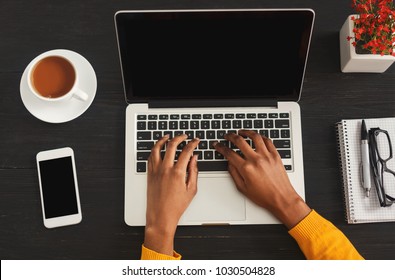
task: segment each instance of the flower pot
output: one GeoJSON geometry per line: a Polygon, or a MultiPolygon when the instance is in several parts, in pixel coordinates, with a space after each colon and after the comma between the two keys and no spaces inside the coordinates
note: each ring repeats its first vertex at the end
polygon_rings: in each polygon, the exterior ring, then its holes
{"type": "Polygon", "coordinates": [[[352,16],[357,17],[357,15],[350,15],[346,20],[342,27],[340,31],[340,54],[341,72],[355,72],[378,73],[382,73],[386,71],[389,67],[395,61],[395,57],[391,55],[369,54],[357,54],[355,48],[350,41],[347,40],[347,36],[354,37],[353,31],[354,23],[351,19],[352,16]]]}

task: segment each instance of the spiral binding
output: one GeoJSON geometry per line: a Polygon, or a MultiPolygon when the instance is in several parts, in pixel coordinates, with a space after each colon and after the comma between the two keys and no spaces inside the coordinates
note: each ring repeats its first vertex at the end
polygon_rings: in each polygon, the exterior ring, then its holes
{"type": "Polygon", "coordinates": [[[348,136],[347,125],[344,120],[337,123],[337,128],[336,135],[338,144],[339,160],[339,164],[342,172],[341,175],[343,187],[343,195],[345,207],[346,221],[349,223],[353,223],[358,222],[355,220],[354,201],[354,196],[352,187],[353,187],[351,179],[350,168],[351,168],[350,163],[351,165],[349,154],[349,140],[348,136]]]}

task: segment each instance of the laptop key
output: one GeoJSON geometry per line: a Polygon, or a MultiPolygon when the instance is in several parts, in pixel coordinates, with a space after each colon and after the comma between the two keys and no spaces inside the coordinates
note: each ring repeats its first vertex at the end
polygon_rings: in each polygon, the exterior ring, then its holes
{"type": "Polygon", "coordinates": [[[281,158],[291,158],[291,151],[289,150],[278,150],[279,155],[280,153],[281,158]]]}
{"type": "Polygon", "coordinates": [[[154,142],[152,141],[140,141],[142,142],[137,142],[137,150],[151,150],[153,148],[154,144],[154,142]]]}
{"type": "Polygon", "coordinates": [[[213,129],[217,129],[221,128],[221,122],[218,120],[215,120],[211,121],[211,128],[213,129]]]}
{"type": "Polygon", "coordinates": [[[159,140],[162,136],[162,131],[154,131],[153,134],[153,140],[159,140]]]}
{"type": "Polygon", "coordinates": [[[170,121],[169,124],[169,129],[178,129],[178,122],[176,121],[170,121]]]}
{"type": "Polygon", "coordinates": [[[224,139],[226,132],[225,130],[218,130],[217,133],[217,139],[224,139]]]}
{"type": "Polygon", "coordinates": [[[151,140],[151,132],[147,131],[141,131],[137,132],[137,140],[151,140]]]}
{"type": "Polygon", "coordinates": [[[291,146],[290,140],[273,140],[273,144],[274,144],[276,148],[290,148],[291,146]]]}
{"type": "Polygon", "coordinates": [[[199,149],[202,150],[208,149],[208,142],[204,140],[202,141],[200,141],[198,145],[199,149]]]}
{"type": "Polygon", "coordinates": [[[201,121],[201,129],[209,129],[210,127],[210,121],[201,121]]]}
{"type": "Polygon", "coordinates": [[[201,171],[227,171],[228,169],[228,165],[227,161],[198,161],[198,170],[201,171]]]}
{"type": "Polygon", "coordinates": [[[199,121],[190,121],[190,128],[193,129],[199,129],[200,125],[199,126],[199,121]]]}
{"type": "Polygon", "coordinates": [[[269,130],[259,130],[259,134],[266,137],[269,137],[269,130]]]}
{"type": "Polygon", "coordinates": [[[158,128],[161,130],[166,130],[167,128],[167,122],[165,121],[159,121],[158,124],[158,128]]]}
{"type": "Polygon", "coordinates": [[[222,159],[223,161],[224,157],[221,153],[220,153],[216,151],[215,152],[215,159],[222,159]]]}
{"type": "Polygon", "coordinates": [[[163,135],[169,135],[170,140],[172,137],[173,139],[173,132],[171,131],[164,131],[163,135]]]}
{"type": "Polygon", "coordinates": [[[204,159],[209,160],[210,160],[214,159],[214,155],[213,151],[204,151],[204,159]]]}
{"type": "Polygon", "coordinates": [[[284,129],[280,131],[281,137],[282,138],[290,138],[290,130],[288,129],[284,129]]]}
{"type": "Polygon", "coordinates": [[[243,123],[243,128],[248,129],[252,128],[252,120],[244,120],[243,123]]]}
{"type": "Polygon", "coordinates": [[[255,129],[262,128],[263,128],[263,121],[258,119],[259,120],[254,120],[254,127],[255,129]]]}
{"type": "Polygon", "coordinates": [[[174,133],[174,137],[179,136],[185,133],[182,132],[184,131],[175,131],[174,133]]]}
{"type": "Polygon", "coordinates": [[[290,127],[289,120],[285,119],[284,120],[282,119],[278,119],[280,120],[275,120],[275,127],[278,128],[288,128],[290,127]]]}
{"type": "Polygon", "coordinates": [[[273,128],[274,126],[273,120],[265,120],[264,123],[264,127],[267,128],[273,128]]]}
{"type": "Polygon", "coordinates": [[[223,129],[227,129],[231,128],[231,121],[229,120],[223,120],[222,123],[222,127],[223,129]]]}
{"type": "Polygon", "coordinates": [[[136,170],[138,173],[142,173],[146,172],[146,162],[137,162],[136,169],[136,170]]]}
{"type": "Polygon", "coordinates": [[[146,130],[146,122],[142,121],[138,121],[137,124],[137,129],[140,130],[146,130]]]}
{"type": "Polygon", "coordinates": [[[147,118],[147,116],[145,115],[138,115],[137,118],[137,120],[146,120],[147,118]]]}
{"type": "Polygon", "coordinates": [[[232,121],[233,127],[234,128],[236,128],[237,129],[242,127],[242,123],[241,120],[234,120],[232,121]]]}
{"type": "Polygon", "coordinates": [[[188,139],[193,139],[194,137],[194,131],[185,131],[186,136],[187,134],[188,139]]]}
{"type": "Polygon", "coordinates": [[[211,130],[207,131],[206,132],[206,138],[209,139],[215,139],[216,137],[216,135],[215,131],[211,130]]]}
{"type": "Polygon", "coordinates": [[[143,161],[148,160],[149,156],[150,156],[151,152],[137,152],[137,160],[139,161],[143,161]]]}
{"type": "Polygon", "coordinates": [[[149,121],[148,124],[148,129],[151,130],[156,130],[157,128],[157,123],[154,121],[149,121]]]}
{"type": "Polygon", "coordinates": [[[200,139],[205,139],[205,131],[199,131],[201,130],[197,131],[196,132],[196,137],[200,139]]]}
{"type": "Polygon", "coordinates": [[[270,130],[270,138],[279,138],[280,137],[279,132],[279,130],[278,130],[272,129],[274,130],[270,130]]]}
{"type": "Polygon", "coordinates": [[[185,129],[183,130],[188,129],[189,129],[189,122],[187,121],[180,121],[180,129],[185,129]]]}

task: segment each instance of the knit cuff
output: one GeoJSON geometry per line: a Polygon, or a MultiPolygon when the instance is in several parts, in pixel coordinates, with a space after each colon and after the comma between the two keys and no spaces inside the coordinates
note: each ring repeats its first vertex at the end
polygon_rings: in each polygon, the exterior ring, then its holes
{"type": "Polygon", "coordinates": [[[297,240],[305,240],[311,238],[311,236],[322,230],[322,226],[323,222],[324,221],[332,226],[332,224],[321,216],[314,210],[312,210],[307,216],[294,227],[290,230],[289,229],[289,234],[294,238],[297,240]]]}
{"type": "Polygon", "coordinates": [[[146,248],[143,243],[142,247],[141,256],[141,260],[179,260],[181,259],[181,255],[174,251],[173,252],[173,256],[168,255],[159,253],[150,249],[146,248]]]}

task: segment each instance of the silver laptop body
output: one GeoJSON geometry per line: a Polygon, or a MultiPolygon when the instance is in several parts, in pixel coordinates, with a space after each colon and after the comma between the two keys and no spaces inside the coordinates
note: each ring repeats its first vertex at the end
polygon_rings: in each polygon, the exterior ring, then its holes
{"type": "Polygon", "coordinates": [[[198,193],[180,220],[180,225],[225,224],[274,224],[280,222],[267,211],[258,207],[239,193],[226,169],[226,161],[209,146],[213,140],[223,141],[223,134],[241,129],[252,129],[272,139],[278,149],[292,184],[301,197],[305,198],[300,108],[297,102],[300,98],[314,20],[314,12],[310,9],[255,9],[251,10],[190,10],[120,11],[114,14],[125,95],[128,104],[126,112],[125,173],[125,223],[131,226],[145,226],[146,202],[146,161],[152,146],[159,137],[169,133],[173,136],[186,132],[191,138],[204,136],[205,144],[198,147],[199,161],[198,193]]]}

